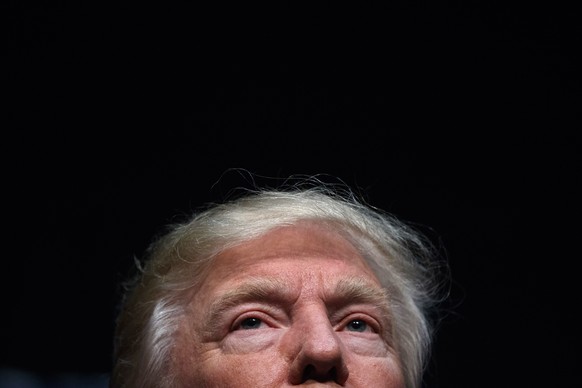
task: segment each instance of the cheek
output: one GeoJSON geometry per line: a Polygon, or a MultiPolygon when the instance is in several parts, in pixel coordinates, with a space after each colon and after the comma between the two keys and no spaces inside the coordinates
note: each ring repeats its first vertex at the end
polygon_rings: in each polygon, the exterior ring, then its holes
{"type": "Polygon", "coordinates": [[[341,332],[340,335],[344,345],[349,354],[346,358],[348,362],[348,368],[350,372],[349,380],[356,386],[365,387],[405,388],[402,371],[397,357],[392,350],[380,336],[373,334],[357,334],[346,332],[341,332]]]}
{"type": "Polygon", "coordinates": [[[244,354],[255,353],[263,351],[267,352],[270,349],[274,349],[276,344],[279,340],[281,333],[281,329],[269,328],[253,330],[241,330],[233,332],[226,337],[221,345],[221,349],[224,354],[244,354]]]}
{"type": "Polygon", "coordinates": [[[285,369],[278,359],[271,357],[268,353],[262,352],[257,354],[238,355],[216,355],[216,357],[209,357],[199,365],[197,375],[183,386],[188,387],[196,386],[209,387],[270,387],[279,386],[283,384],[285,380],[285,369]]]}
{"type": "Polygon", "coordinates": [[[388,358],[393,356],[387,344],[381,337],[376,334],[369,333],[364,333],[358,334],[346,332],[340,332],[339,336],[342,342],[347,349],[354,354],[360,356],[378,358],[388,358]]]}
{"type": "Polygon", "coordinates": [[[173,350],[173,370],[177,380],[177,386],[181,388],[200,387],[269,387],[280,386],[285,382],[287,368],[283,358],[278,354],[276,344],[278,340],[279,330],[270,328],[257,330],[242,330],[233,332],[221,341],[217,342],[206,342],[202,338],[187,330],[181,330],[173,350]]]}
{"type": "Polygon", "coordinates": [[[372,361],[368,360],[362,360],[363,362],[354,364],[352,368],[350,368],[350,380],[355,386],[370,387],[399,388],[405,388],[402,372],[398,364],[394,361],[390,359],[372,361]]]}

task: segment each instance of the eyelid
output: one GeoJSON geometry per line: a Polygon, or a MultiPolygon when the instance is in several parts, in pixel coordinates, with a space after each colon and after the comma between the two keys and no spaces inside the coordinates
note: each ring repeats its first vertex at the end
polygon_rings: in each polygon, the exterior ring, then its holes
{"type": "Polygon", "coordinates": [[[235,318],[230,326],[230,332],[240,330],[240,326],[244,320],[251,318],[255,318],[261,321],[265,325],[269,327],[278,327],[274,318],[265,312],[260,310],[249,310],[240,314],[235,318]]]}
{"type": "Polygon", "coordinates": [[[368,314],[364,313],[350,313],[340,320],[336,326],[338,330],[345,330],[348,324],[353,321],[358,320],[365,322],[369,327],[371,332],[378,334],[382,332],[382,326],[379,321],[368,314]]]}

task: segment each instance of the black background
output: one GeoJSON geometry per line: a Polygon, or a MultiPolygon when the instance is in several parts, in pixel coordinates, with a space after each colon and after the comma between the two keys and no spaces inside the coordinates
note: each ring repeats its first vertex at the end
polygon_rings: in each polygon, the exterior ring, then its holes
{"type": "Polygon", "coordinates": [[[576,55],[580,50],[580,15],[574,8],[558,3],[476,1],[397,1],[377,6],[329,2],[316,5],[220,3],[202,6],[189,2],[5,2],[12,30],[5,63],[13,65],[7,74],[8,126],[3,132],[4,247],[2,265],[3,309],[0,366],[42,375],[109,373],[115,310],[120,284],[153,235],[166,224],[209,201],[220,200],[232,185],[246,179],[230,168],[242,168],[269,179],[256,178],[271,183],[292,174],[324,174],[324,179],[338,178],[358,189],[373,204],[422,227],[450,262],[452,280],[448,313],[439,330],[427,378],[429,387],[570,387],[578,383],[580,336],[578,272],[580,208],[580,71],[576,55]]]}

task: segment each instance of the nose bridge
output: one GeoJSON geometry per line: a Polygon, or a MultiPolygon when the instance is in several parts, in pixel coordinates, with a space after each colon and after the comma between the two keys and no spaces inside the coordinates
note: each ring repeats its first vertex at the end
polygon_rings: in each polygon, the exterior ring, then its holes
{"type": "Polygon", "coordinates": [[[305,355],[316,360],[329,360],[341,356],[341,343],[329,319],[326,309],[319,306],[316,305],[306,308],[305,314],[301,317],[302,321],[299,327],[303,338],[302,345],[302,350],[305,355]]]}
{"type": "Polygon", "coordinates": [[[315,304],[305,307],[297,316],[292,328],[296,352],[291,370],[291,381],[296,384],[309,380],[342,382],[346,380],[348,374],[343,357],[343,346],[329,319],[325,306],[315,304]]]}

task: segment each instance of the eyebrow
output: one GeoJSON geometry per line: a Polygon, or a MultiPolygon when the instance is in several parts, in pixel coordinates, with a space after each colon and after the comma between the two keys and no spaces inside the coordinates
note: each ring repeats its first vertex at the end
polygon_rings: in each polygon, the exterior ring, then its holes
{"type": "Polygon", "coordinates": [[[326,299],[333,305],[347,304],[344,302],[349,300],[349,304],[368,304],[378,308],[385,317],[390,317],[389,304],[389,296],[385,289],[370,282],[364,279],[356,277],[352,277],[345,279],[341,279],[337,284],[333,292],[326,299]]]}
{"type": "Polygon", "coordinates": [[[254,301],[260,301],[275,304],[285,304],[291,294],[289,285],[279,279],[265,278],[251,278],[239,286],[220,295],[217,300],[213,301],[209,310],[209,315],[211,322],[215,322],[223,315],[225,311],[242,303],[254,301]]]}
{"type": "MultiPolygon", "coordinates": [[[[221,318],[225,311],[242,303],[256,301],[266,302],[277,305],[285,305],[290,303],[294,296],[288,284],[278,279],[257,277],[249,280],[233,289],[227,291],[211,304],[209,311],[209,317],[212,323],[221,318]]],[[[366,280],[356,277],[339,280],[332,292],[327,291],[325,297],[326,302],[332,309],[355,304],[365,304],[370,305],[378,309],[383,318],[390,322],[389,298],[387,292],[382,288],[366,280]]]]}

